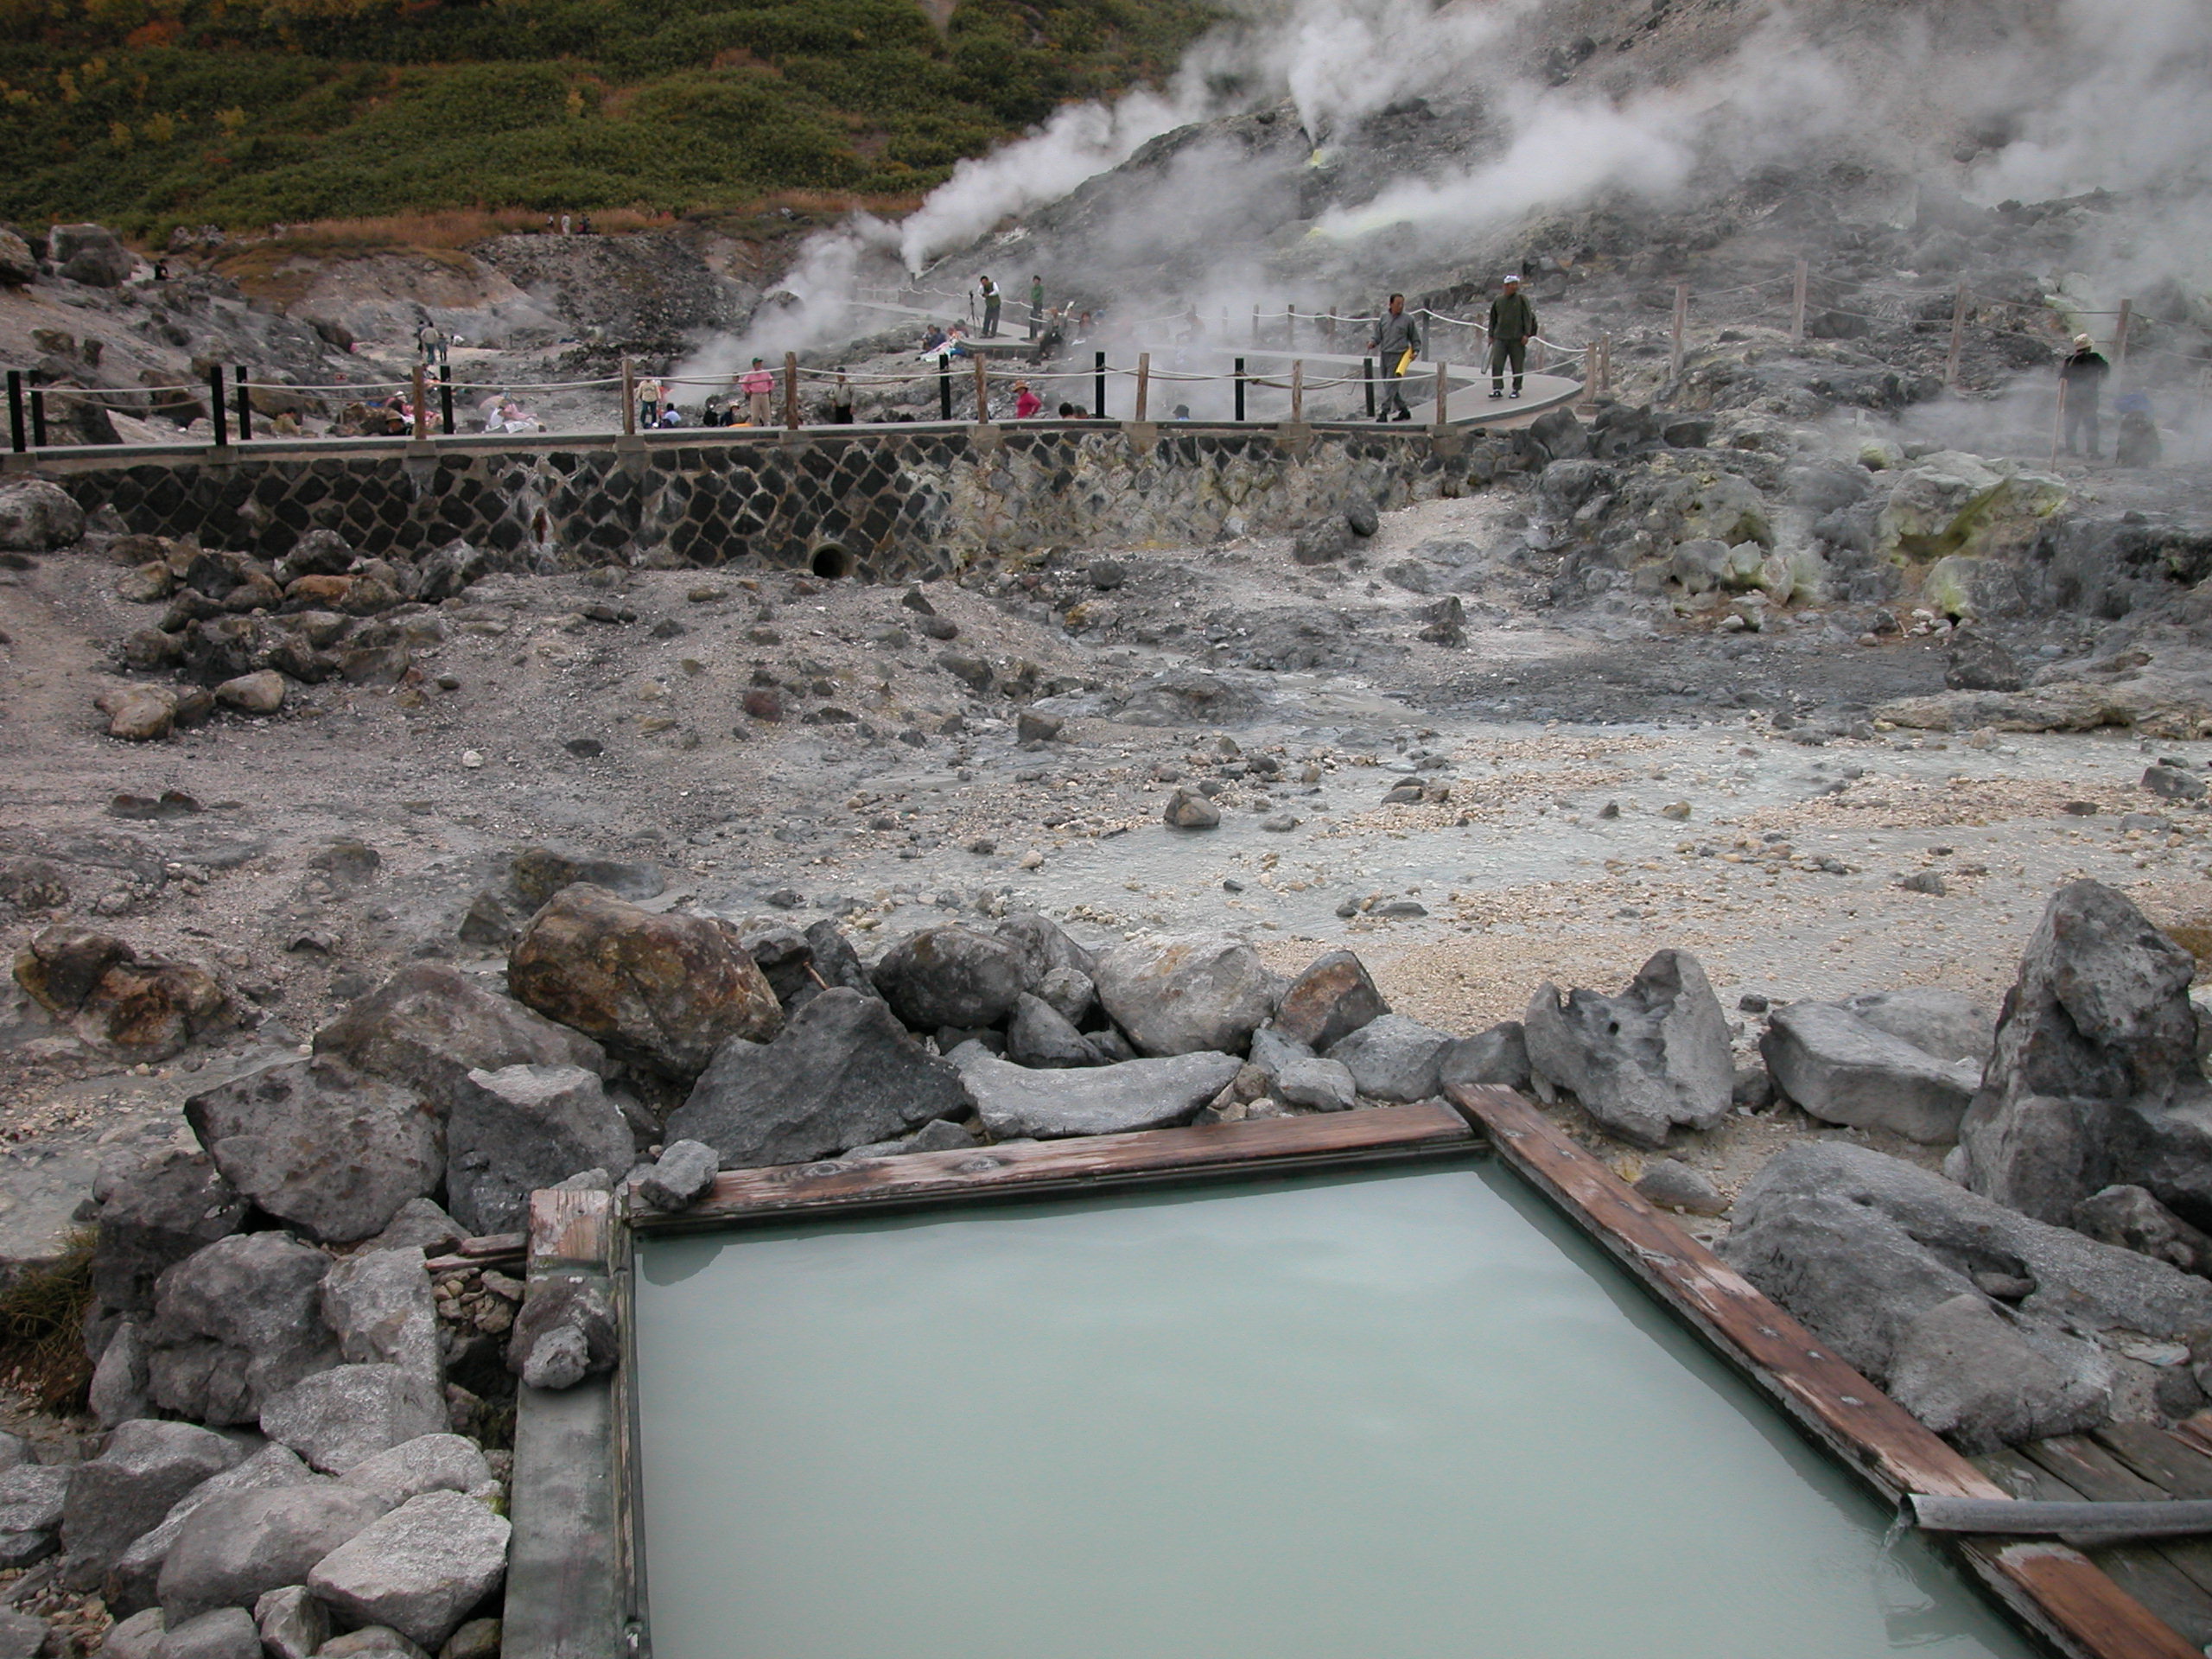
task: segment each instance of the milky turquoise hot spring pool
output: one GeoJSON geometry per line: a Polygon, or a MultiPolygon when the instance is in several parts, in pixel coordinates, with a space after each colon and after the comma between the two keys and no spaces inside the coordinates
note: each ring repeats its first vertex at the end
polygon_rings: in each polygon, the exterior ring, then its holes
{"type": "Polygon", "coordinates": [[[1849,1659],[1897,1653],[2025,1659],[2028,1645],[1916,1537],[1885,1545],[1889,1516],[1509,1173],[1490,1163],[1459,1161],[640,1240],[636,1311],[645,1539],[655,1659],[1849,1659]]]}

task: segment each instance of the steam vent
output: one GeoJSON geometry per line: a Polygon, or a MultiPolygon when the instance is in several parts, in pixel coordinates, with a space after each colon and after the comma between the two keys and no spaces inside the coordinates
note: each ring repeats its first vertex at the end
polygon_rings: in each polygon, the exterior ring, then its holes
{"type": "Polygon", "coordinates": [[[1842,0],[915,0],[110,8],[29,0],[0,48],[0,1659],[2203,1659],[2212,1646],[2212,21],[2197,0],[1932,0],[1904,16],[1842,0]]]}

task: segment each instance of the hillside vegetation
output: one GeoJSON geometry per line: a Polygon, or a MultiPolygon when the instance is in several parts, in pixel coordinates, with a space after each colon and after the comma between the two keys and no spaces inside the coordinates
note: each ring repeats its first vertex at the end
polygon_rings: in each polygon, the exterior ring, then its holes
{"type": "Polygon", "coordinates": [[[1205,0],[960,0],[942,29],[917,0],[0,0],[0,216],[27,225],[93,218],[148,237],[179,224],[234,226],[475,207],[579,212],[733,207],[784,189],[909,198],[947,176],[955,162],[1042,118],[1061,102],[1159,76],[1215,15],[1205,0]]]}

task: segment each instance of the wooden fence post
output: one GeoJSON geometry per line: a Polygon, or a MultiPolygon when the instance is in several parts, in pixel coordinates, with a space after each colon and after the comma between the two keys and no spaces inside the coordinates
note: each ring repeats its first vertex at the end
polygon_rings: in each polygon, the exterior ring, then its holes
{"type": "Polygon", "coordinates": [[[1291,424],[1295,425],[1303,424],[1303,360],[1294,360],[1292,367],[1291,387],[1291,424]]]}
{"type": "Polygon", "coordinates": [[[2116,385],[2124,377],[2133,308],[2133,299],[2122,299],[2120,305],[2114,340],[2113,377],[2116,385]]]}
{"type": "Polygon", "coordinates": [[[979,425],[988,423],[990,418],[988,400],[988,365],[987,354],[978,353],[974,359],[976,388],[976,422],[979,425]]]}
{"type": "Polygon", "coordinates": [[[234,369],[233,388],[236,400],[238,433],[240,442],[251,441],[251,407],[249,382],[250,378],[247,365],[240,365],[234,369]]]}
{"type": "Polygon", "coordinates": [[[1441,427],[1449,424],[1448,402],[1449,388],[1449,371],[1447,364],[1440,360],[1437,363],[1435,397],[1436,414],[1435,425],[1441,427]]]}
{"type": "Polygon", "coordinates": [[[426,441],[428,437],[429,411],[424,366],[418,362],[412,369],[413,410],[414,413],[412,437],[415,441],[426,441]]]}
{"type": "Polygon", "coordinates": [[[1584,371],[1585,393],[1583,402],[1585,407],[1594,405],[1599,394],[1599,346],[1593,339],[1586,347],[1584,371]]]}
{"type": "Polygon", "coordinates": [[[22,371],[11,369],[6,372],[6,385],[9,412],[10,451],[16,454],[26,454],[29,447],[24,416],[23,386],[22,371]]]}
{"type": "Polygon", "coordinates": [[[1147,417],[1150,356],[1149,353],[1141,353],[1138,359],[1134,419],[1136,423],[1144,423],[1147,417]]]}
{"type": "Polygon", "coordinates": [[[1958,285],[1943,382],[1947,388],[1955,389],[1958,385],[1969,292],[1967,282],[1962,279],[1958,285]]]}
{"type": "Polygon", "coordinates": [[[1685,282],[1676,284],[1673,320],[1670,371],[1673,377],[1679,378],[1684,364],[1686,325],[1688,305],[1688,286],[1685,282]]]}
{"type": "Polygon", "coordinates": [[[1808,264],[1802,257],[1796,260],[1790,336],[1792,345],[1802,344],[1804,334],[1808,286],[1808,264]]]}
{"type": "Polygon", "coordinates": [[[634,435],[636,431],[637,403],[635,367],[632,359],[625,356],[621,362],[622,434],[626,436],[634,435]]]}
{"type": "Polygon", "coordinates": [[[798,391],[798,371],[795,353],[787,353],[785,360],[785,423],[787,429],[797,430],[800,424],[800,410],[798,391]]]}

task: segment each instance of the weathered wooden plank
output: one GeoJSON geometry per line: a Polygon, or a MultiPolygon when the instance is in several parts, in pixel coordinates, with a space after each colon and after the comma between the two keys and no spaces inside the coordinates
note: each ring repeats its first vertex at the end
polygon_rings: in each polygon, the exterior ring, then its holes
{"type": "MultiPolygon", "coordinates": [[[[1911,1491],[1999,1499],[2006,1490],[1821,1347],[1811,1333],[1647,1202],[1518,1095],[1502,1088],[1452,1086],[1446,1092],[1510,1162],[1738,1369],[1892,1503],[1911,1491]]],[[[2080,1552],[2063,1544],[1962,1539],[1955,1544],[1961,1558],[2022,1619],[2064,1651],[2094,1659],[2202,1659],[2202,1652],[2160,1614],[2165,1605],[2183,1623],[2194,1625],[2196,1586],[2145,1546],[2119,1547],[2116,1555],[2139,1549],[2146,1560],[2129,1568],[2160,1607],[2135,1596],[2080,1552]]]]}
{"type": "MultiPolygon", "coordinates": [[[[2200,1590],[2212,1591],[2206,1569],[2212,1565],[2212,1548],[2191,1541],[2171,1541],[2158,1545],[2100,1545],[2088,1548],[2089,1559],[2109,1572],[2124,1586],[2150,1602],[2185,1599],[2171,1584],[2171,1572],[2177,1572],[2200,1590]]],[[[2088,1495],[2017,1451],[2002,1451],[1976,1457],[1972,1460],[2019,1499],[2057,1502],[2084,1499],[2088,1495]]]]}
{"type": "Polygon", "coordinates": [[[2030,1461],[2057,1476],[2090,1501],[2107,1502],[2162,1501],[2170,1497],[2162,1489],[2128,1469],[2107,1449],[2083,1435],[2065,1435],[2024,1444],[2018,1449],[2030,1461]]]}
{"type": "Polygon", "coordinates": [[[528,1255],[531,1268],[549,1263],[584,1264],[603,1267],[608,1262],[612,1244],[613,1194],[604,1192],[575,1191],[558,1188],[540,1190],[530,1195],[528,1255]]]}
{"type": "Polygon", "coordinates": [[[2005,1497],[2007,1494],[1852,1368],[1826,1351],[1812,1333],[1620,1180],[1599,1160],[1563,1135],[1529,1103],[1503,1088],[1453,1088],[1449,1093],[1491,1136],[1500,1154],[1551,1197],[1656,1294],[1817,1436],[1867,1476],[1893,1503],[1913,1491],[1961,1497],[2005,1497]]]}
{"type": "Polygon", "coordinates": [[[634,1217],[640,1228],[693,1227],[833,1205],[851,1207],[986,1196],[1001,1192],[1085,1186],[1178,1173],[1223,1173],[1260,1165],[1448,1149],[1475,1144],[1467,1125],[1457,1113],[1438,1105],[1421,1104],[1284,1119],[1274,1119],[851,1161],[832,1161],[724,1172],[702,1203],[677,1216],[634,1217]]]}
{"type": "Polygon", "coordinates": [[[2133,1546],[2100,1554],[2113,1558],[2101,1567],[2068,1546],[2036,1541],[1994,1545],[1975,1541],[1962,1545],[1961,1554],[1997,1576],[2001,1594],[2004,1581],[2018,1587],[2030,1605],[2012,1601],[2017,1610],[2079,1650],[2106,1659],[2202,1659],[2202,1646],[2212,1636],[2196,1634],[2209,1611],[2196,1586],[2147,1549],[2136,1560],[2133,1546]]]}
{"type": "Polygon", "coordinates": [[[2112,1423],[2094,1432],[2093,1438],[2116,1456],[2124,1465],[2177,1499],[2196,1500],[2212,1499],[2212,1457],[2150,1422],[2112,1423]]]}
{"type": "Polygon", "coordinates": [[[2195,1449],[2212,1454],[2212,1409],[2200,1412],[2176,1425],[2172,1432],[2177,1439],[2195,1449]]]}

